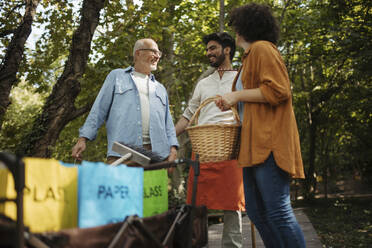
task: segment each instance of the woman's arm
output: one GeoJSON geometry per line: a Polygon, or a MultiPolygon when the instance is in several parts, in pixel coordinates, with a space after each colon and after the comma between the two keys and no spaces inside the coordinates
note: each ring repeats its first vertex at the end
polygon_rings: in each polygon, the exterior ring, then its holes
{"type": "Polygon", "coordinates": [[[246,89],[244,90],[231,92],[224,95],[215,101],[216,105],[223,111],[225,111],[229,109],[238,102],[243,102],[262,103],[266,103],[268,102],[263,95],[259,87],[254,89],[246,89]]]}

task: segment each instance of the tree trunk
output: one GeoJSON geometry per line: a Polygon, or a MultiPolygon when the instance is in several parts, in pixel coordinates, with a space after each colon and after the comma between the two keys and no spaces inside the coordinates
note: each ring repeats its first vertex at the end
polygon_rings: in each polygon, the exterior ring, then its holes
{"type": "Polygon", "coordinates": [[[314,175],[315,171],[315,167],[316,147],[317,125],[314,116],[312,116],[312,120],[310,124],[309,131],[309,143],[310,141],[309,148],[309,166],[305,180],[305,191],[306,189],[305,195],[305,199],[309,199],[313,198],[314,192],[315,183],[314,182],[316,181],[314,175]]]}
{"type": "Polygon", "coordinates": [[[50,157],[54,146],[60,133],[67,123],[89,110],[90,104],[80,109],[76,109],[74,103],[76,98],[80,92],[80,84],[78,80],[84,73],[90,51],[91,43],[94,32],[99,22],[100,11],[104,6],[105,0],[84,0],[81,12],[82,14],[79,28],[74,32],[69,56],[65,66],[64,71],[57,81],[43,108],[41,115],[35,121],[32,131],[23,138],[22,143],[18,146],[17,155],[21,155],[40,157],[50,157]]]}
{"type": "Polygon", "coordinates": [[[10,103],[9,97],[12,86],[18,81],[16,75],[23,57],[24,50],[25,44],[31,32],[31,28],[36,11],[37,5],[39,4],[39,0],[26,0],[26,6],[25,13],[23,19],[21,23],[15,31],[7,49],[3,62],[0,68],[0,131],[2,125],[4,116],[7,109],[10,103]]]}
{"type": "Polygon", "coordinates": [[[224,10],[224,0],[220,0],[220,10],[219,15],[220,13],[219,18],[219,32],[224,32],[224,13],[225,15],[224,10]]]}
{"type": "Polygon", "coordinates": [[[328,166],[327,164],[324,168],[323,174],[324,182],[324,198],[327,199],[328,199],[328,166]]]}

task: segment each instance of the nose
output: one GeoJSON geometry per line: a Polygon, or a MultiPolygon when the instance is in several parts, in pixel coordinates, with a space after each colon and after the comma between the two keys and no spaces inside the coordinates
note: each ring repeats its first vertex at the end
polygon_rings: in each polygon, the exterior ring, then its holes
{"type": "Polygon", "coordinates": [[[160,56],[156,54],[154,54],[153,57],[156,61],[159,61],[160,60],[160,56]]]}

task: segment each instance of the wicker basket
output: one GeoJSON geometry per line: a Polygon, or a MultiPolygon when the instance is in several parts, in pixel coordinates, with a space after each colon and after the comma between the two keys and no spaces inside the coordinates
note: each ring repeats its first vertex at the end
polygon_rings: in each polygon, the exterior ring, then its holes
{"type": "Polygon", "coordinates": [[[240,118],[235,108],[231,108],[232,111],[237,124],[209,124],[197,125],[200,112],[203,107],[217,99],[217,97],[211,97],[203,101],[190,120],[189,127],[186,128],[191,142],[193,152],[199,155],[200,162],[215,162],[236,159],[239,151],[240,123],[240,118]],[[195,122],[195,126],[191,125],[195,122]]]}

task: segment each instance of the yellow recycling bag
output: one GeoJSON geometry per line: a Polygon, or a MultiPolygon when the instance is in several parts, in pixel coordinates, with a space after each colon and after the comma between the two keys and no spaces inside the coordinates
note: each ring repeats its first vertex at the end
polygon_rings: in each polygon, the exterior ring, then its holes
{"type": "MultiPolygon", "coordinates": [[[[32,232],[57,231],[61,229],[75,227],[77,226],[77,167],[68,167],[60,164],[57,160],[51,159],[29,158],[24,158],[25,168],[25,176],[24,203],[24,219],[25,225],[29,227],[32,232]]],[[[14,198],[16,195],[13,178],[10,172],[5,169],[0,169],[0,197],[14,198]],[[7,183],[4,183],[6,179],[7,183]]],[[[0,207],[0,211],[11,218],[16,219],[16,207],[14,202],[7,202],[5,205],[0,207]]]]}

